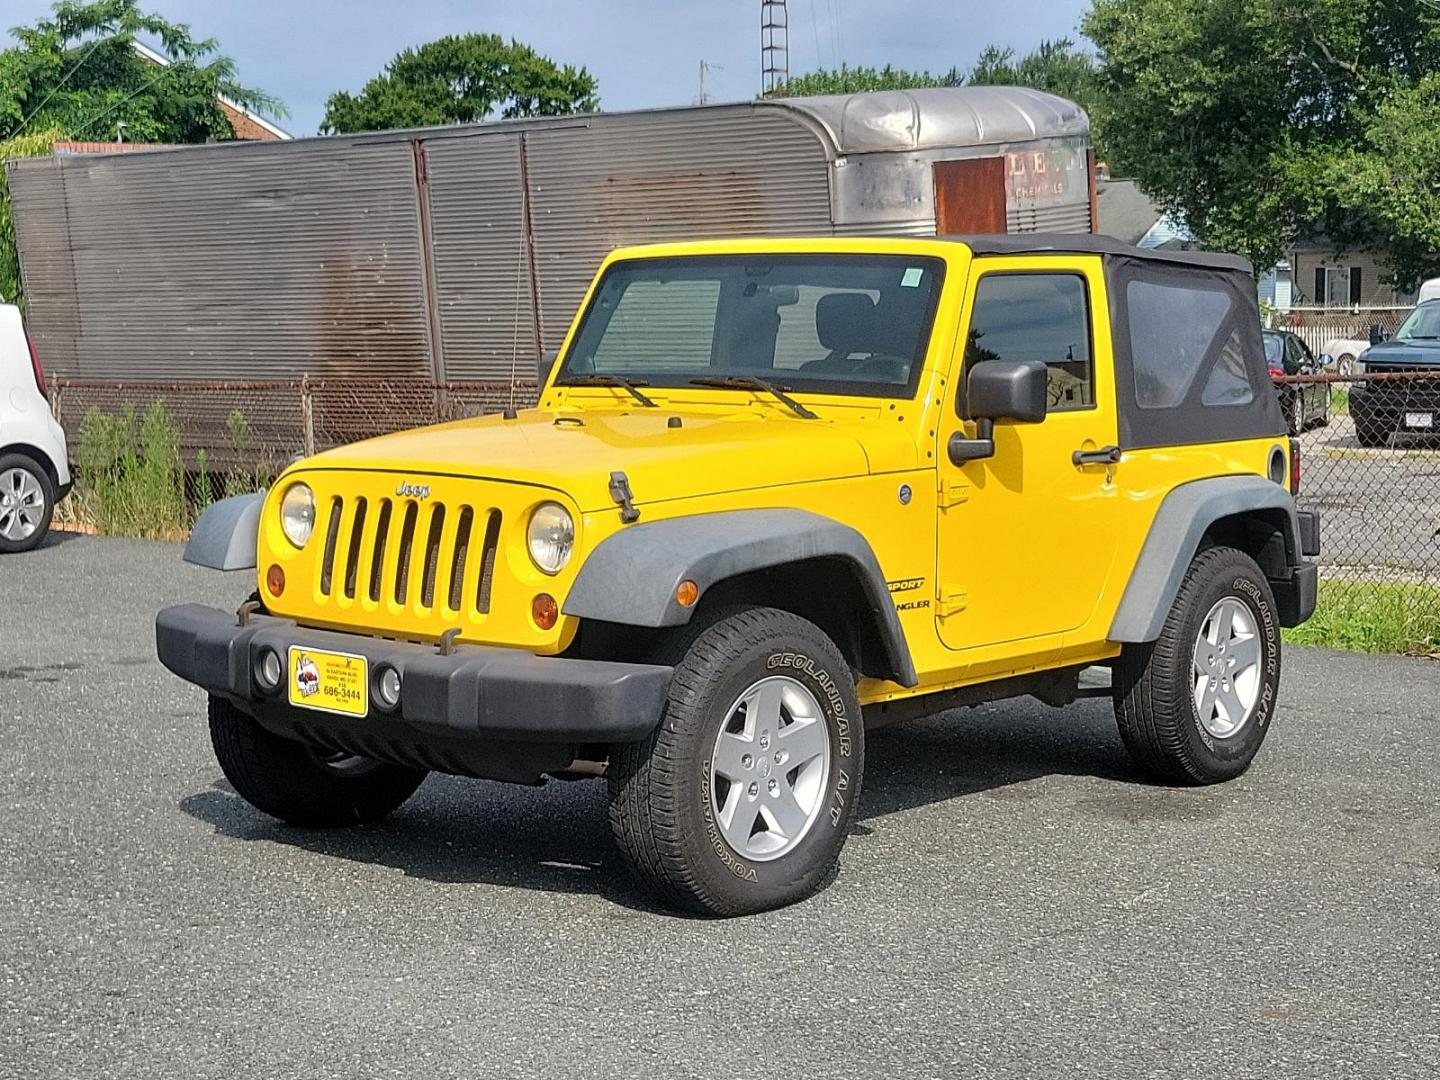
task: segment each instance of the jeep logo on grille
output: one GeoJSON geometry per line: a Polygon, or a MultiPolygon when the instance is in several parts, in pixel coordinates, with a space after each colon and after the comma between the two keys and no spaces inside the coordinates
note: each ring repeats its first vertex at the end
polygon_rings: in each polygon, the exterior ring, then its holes
{"type": "Polygon", "coordinates": [[[397,487],[395,493],[397,497],[412,497],[418,500],[423,500],[428,498],[431,492],[431,487],[427,484],[413,484],[407,481],[402,481],[397,487]]]}

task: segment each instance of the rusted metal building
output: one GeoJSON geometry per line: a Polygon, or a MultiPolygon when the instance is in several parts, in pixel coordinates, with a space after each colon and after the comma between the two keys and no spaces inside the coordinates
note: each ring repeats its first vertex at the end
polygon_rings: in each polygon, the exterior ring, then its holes
{"type": "Polygon", "coordinates": [[[1087,116],[1074,102],[1022,88],[967,87],[806,98],[516,121],[268,143],[234,143],[114,156],[71,156],[8,162],[31,331],[50,371],[59,378],[98,383],[154,383],[387,380],[397,385],[534,382],[538,357],[558,348],[589,279],[608,250],[630,243],[732,235],[1091,231],[1095,215],[1087,116]]]}

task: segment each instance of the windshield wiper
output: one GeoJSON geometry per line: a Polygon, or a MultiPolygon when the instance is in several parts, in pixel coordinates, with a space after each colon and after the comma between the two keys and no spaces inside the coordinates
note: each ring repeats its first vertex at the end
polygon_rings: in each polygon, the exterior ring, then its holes
{"type": "Polygon", "coordinates": [[[768,393],[772,395],[801,417],[807,419],[819,419],[818,415],[788,395],[783,388],[766,380],[755,377],[742,376],[696,378],[689,381],[691,385],[754,390],[768,393]]]}
{"type": "Polygon", "coordinates": [[[658,408],[657,403],[636,388],[649,383],[631,381],[616,375],[606,374],[578,374],[569,376],[562,385],[591,386],[614,386],[624,390],[645,407],[658,408]]]}

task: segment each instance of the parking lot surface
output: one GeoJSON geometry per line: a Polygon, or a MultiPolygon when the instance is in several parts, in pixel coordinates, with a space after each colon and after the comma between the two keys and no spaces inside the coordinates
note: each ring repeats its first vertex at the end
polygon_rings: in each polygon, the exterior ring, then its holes
{"type": "Polygon", "coordinates": [[[1131,770],[1103,701],[1058,711],[1024,700],[880,731],[871,740],[863,809],[838,879],[815,900],[781,912],[727,922],[682,918],[654,909],[630,883],[609,845],[602,783],[551,784],[538,791],[435,776],[386,824],[341,833],[299,832],[259,815],[230,792],[210,754],[200,694],[158,667],[151,628],[156,607],[188,599],[234,608],[253,584],[181,564],[178,546],[62,536],[0,565],[0,1077],[811,1077],[1430,1077],[1440,1074],[1440,663],[1289,649],[1275,726],[1254,770],[1232,785],[1199,791],[1148,786],[1131,770]]]}

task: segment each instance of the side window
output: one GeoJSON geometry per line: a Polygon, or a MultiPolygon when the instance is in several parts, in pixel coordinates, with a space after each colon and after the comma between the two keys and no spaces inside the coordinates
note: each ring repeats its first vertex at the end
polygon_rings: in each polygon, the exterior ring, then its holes
{"type": "Polygon", "coordinates": [[[1056,412],[1088,408],[1095,404],[1089,296],[1083,276],[1071,273],[1002,273],[985,274],[977,286],[966,347],[966,365],[989,360],[1041,360],[1049,369],[1049,411],[1056,412]]]}
{"type": "Polygon", "coordinates": [[[1142,409],[1165,409],[1177,407],[1187,398],[1205,360],[1231,312],[1232,300],[1228,292],[1216,289],[1166,284],[1134,279],[1126,286],[1136,404],[1142,409]]]}

